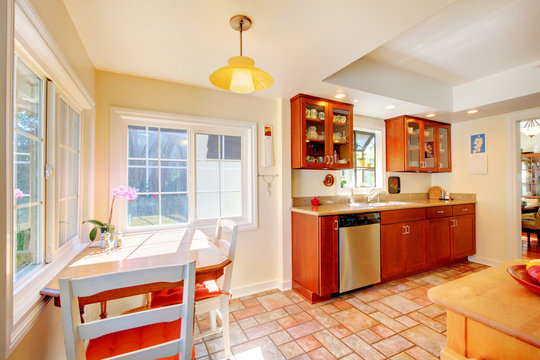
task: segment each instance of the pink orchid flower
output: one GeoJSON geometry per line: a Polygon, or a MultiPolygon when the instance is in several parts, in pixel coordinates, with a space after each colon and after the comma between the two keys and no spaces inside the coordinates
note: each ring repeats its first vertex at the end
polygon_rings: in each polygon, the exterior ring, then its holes
{"type": "Polygon", "coordinates": [[[14,196],[16,199],[20,199],[23,198],[24,194],[20,189],[16,188],[15,190],[14,188],[14,196]]]}

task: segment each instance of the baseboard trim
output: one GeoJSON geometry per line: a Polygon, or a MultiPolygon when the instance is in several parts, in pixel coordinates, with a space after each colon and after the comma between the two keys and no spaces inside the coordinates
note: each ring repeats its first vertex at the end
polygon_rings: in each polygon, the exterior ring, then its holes
{"type": "Polygon", "coordinates": [[[502,261],[493,259],[477,256],[469,256],[468,259],[468,261],[478,263],[489,266],[495,266],[500,264],[504,262],[502,261]]]}
{"type": "Polygon", "coordinates": [[[237,298],[254,294],[265,291],[276,289],[283,291],[288,290],[292,288],[292,281],[283,281],[275,280],[273,281],[269,281],[242,287],[233,288],[231,292],[233,294],[233,298],[237,298]]]}

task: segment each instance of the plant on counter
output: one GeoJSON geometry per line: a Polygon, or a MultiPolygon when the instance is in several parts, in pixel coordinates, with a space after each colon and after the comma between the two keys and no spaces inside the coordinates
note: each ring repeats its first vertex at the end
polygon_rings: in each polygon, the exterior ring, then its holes
{"type": "Polygon", "coordinates": [[[107,232],[111,233],[114,232],[114,225],[111,224],[112,220],[114,204],[116,199],[120,197],[126,197],[126,199],[130,201],[138,199],[137,189],[133,187],[128,187],[121,186],[112,189],[113,198],[111,204],[108,221],[107,223],[102,222],[94,219],[83,221],[83,224],[87,222],[95,225],[91,230],[89,234],[89,239],[94,240],[97,234],[98,229],[103,233],[107,232]]]}

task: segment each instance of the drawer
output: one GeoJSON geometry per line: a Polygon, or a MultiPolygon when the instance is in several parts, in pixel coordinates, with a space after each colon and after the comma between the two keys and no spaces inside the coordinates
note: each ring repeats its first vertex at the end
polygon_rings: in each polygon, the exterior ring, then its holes
{"type": "Polygon", "coordinates": [[[452,206],[439,206],[437,207],[431,207],[427,208],[426,213],[427,211],[427,218],[432,218],[449,217],[453,215],[452,208],[452,206]]]}
{"type": "Polygon", "coordinates": [[[380,212],[381,220],[381,224],[385,224],[398,223],[410,221],[422,220],[426,218],[426,208],[417,208],[413,209],[398,210],[382,211],[380,212]]]}
{"type": "Polygon", "coordinates": [[[456,205],[452,206],[453,208],[453,215],[455,216],[469,214],[474,214],[475,212],[475,204],[465,204],[461,205],[456,205]]]}

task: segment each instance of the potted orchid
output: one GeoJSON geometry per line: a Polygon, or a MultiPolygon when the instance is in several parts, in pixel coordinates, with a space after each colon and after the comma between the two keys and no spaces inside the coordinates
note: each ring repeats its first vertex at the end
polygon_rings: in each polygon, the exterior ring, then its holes
{"type": "Polygon", "coordinates": [[[110,234],[114,233],[114,228],[115,226],[111,224],[112,220],[114,204],[116,199],[120,197],[126,197],[126,199],[130,201],[138,199],[137,189],[133,187],[128,187],[121,186],[112,189],[113,198],[111,204],[108,221],[105,223],[98,220],[87,220],[82,222],[85,223],[87,222],[95,225],[91,230],[89,234],[89,239],[94,240],[97,234],[98,229],[103,233],[109,232],[110,234]]]}

